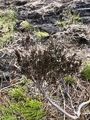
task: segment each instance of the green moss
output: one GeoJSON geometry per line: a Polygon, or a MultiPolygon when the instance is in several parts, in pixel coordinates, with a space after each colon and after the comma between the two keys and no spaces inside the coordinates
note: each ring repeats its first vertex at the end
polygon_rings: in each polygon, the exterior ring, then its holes
{"type": "Polygon", "coordinates": [[[28,100],[27,100],[24,105],[23,109],[24,113],[23,116],[27,118],[27,120],[40,120],[43,116],[44,115],[43,106],[41,102],[37,100],[30,100],[32,101],[28,100]]]}
{"type": "Polygon", "coordinates": [[[24,90],[19,88],[15,88],[13,89],[12,89],[9,91],[9,95],[13,97],[14,98],[18,98],[19,99],[23,97],[24,95],[24,90]]]}
{"type": "Polygon", "coordinates": [[[49,33],[40,31],[36,32],[36,35],[41,38],[44,38],[49,37],[49,33]]]}
{"type": "Polygon", "coordinates": [[[84,69],[82,71],[82,76],[86,79],[90,81],[90,65],[85,65],[84,69]]]}
{"type": "Polygon", "coordinates": [[[65,82],[71,84],[75,83],[75,79],[71,76],[67,76],[65,78],[64,76],[64,80],[67,81],[65,82]]]}
{"type": "Polygon", "coordinates": [[[36,100],[31,100],[29,99],[25,101],[20,101],[17,103],[12,102],[14,103],[10,103],[10,105],[5,106],[1,107],[0,112],[1,110],[2,115],[1,116],[2,120],[18,120],[18,118],[21,118],[22,120],[26,119],[24,120],[39,120],[44,117],[44,112],[43,105],[40,101],[36,100]]]}
{"type": "Polygon", "coordinates": [[[1,48],[5,45],[6,41],[10,39],[10,38],[14,33],[14,26],[16,22],[16,15],[14,11],[12,10],[4,10],[6,11],[0,10],[0,29],[1,33],[0,38],[0,48],[1,48]]]}
{"type": "Polygon", "coordinates": [[[28,30],[32,30],[32,28],[29,23],[28,21],[24,21],[20,24],[21,26],[21,28],[28,30]]]}
{"type": "MultiPolygon", "coordinates": [[[[15,88],[10,89],[8,95],[10,96],[7,99],[7,105],[5,102],[5,105],[0,106],[0,116],[1,120],[38,120],[43,119],[44,115],[45,116],[44,112],[44,108],[43,104],[40,100],[32,99],[32,96],[31,98],[28,92],[27,85],[27,84],[28,83],[24,82],[24,84],[16,85],[15,88]]],[[[26,80],[26,78],[24,77],[22,78],[25,82],[26,80]]]]}

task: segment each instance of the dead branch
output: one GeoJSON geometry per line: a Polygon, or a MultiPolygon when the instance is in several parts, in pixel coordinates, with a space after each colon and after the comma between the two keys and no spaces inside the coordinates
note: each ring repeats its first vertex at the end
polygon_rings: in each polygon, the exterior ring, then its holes
{"type": "Polygon", "coordinates": [[[48,103],[50,103],[60,111],[67,115],[69,117],[73,119],[74,120],[78,119],[80,117],[81,113],[81,111],[82,107],[90,103],[90,99],[87,101],[80,104],[76,112],[75,110],[74,113],[76,115],[72,115],[67,112],[59,106],[54,102],[47,96],[44,97],[50,102],[48,103]]]}

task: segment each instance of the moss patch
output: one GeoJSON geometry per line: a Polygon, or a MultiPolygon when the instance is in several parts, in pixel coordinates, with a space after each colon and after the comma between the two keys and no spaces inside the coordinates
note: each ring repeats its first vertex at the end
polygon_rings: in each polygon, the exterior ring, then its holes
{"type": "Polygon", "coordinates": [[[29,92],[27,87],[28,83],[30,86],[30,82],[28,78],[27,81],[23,79],[22,83],[15,85],[15,87],[10,89],[9,91],[8,89],[7,97],[5,101],[5,105],[0,106],[0,116],[1,120],[40,120],[40,119],[42,120],[45,115],[44,106],[42,102],[40,101],[42,100],[38,100],[34,98],[32,98],[29,94],[29,92]]]}
{"type": "Polygon", "coordinates": [[[49,37],[49,33],[40,31],[36,32],[36,35],[40,38],[44,38],[49,37]]]}
{"type": "Polygon", "coordinates": [[[12,10],[4,10],[6,11],[0,10],[0,48],[2,48],[6,43],[6,41],[10,39],[10,38],[14,33],[14,26],[16,22],[16,16],[14,11],[12,10]]]}
{"type": "Polygon", "coordinates": [[[28,21],[24,21],[20,24],[22,29],[31,30],[32,30],[32,28],[29,23],[28,21]]]}

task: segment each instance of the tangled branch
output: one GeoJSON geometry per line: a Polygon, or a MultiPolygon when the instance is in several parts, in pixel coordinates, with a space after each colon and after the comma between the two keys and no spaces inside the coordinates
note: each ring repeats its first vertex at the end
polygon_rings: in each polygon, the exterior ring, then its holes
{"type": "Polygon", "coordinates": [[[77,111],[74,111],[74,114],[76,115],[72,115],[67,112],[59,106],[54,102],[47,96],[44,97],[55,107],[60,111],[65,114],[69,117],[75,120],[79,118],[81,114],[81,111],[82,107],[90,103],[90,99],[87,101],[80,104],[77,111]]]}

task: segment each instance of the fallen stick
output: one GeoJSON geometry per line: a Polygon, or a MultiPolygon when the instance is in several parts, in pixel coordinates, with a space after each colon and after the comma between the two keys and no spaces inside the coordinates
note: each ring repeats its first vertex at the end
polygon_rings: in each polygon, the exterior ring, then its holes
{"type": "Polygon", "coordinates": [[[80,104],[76,112],[75,110],[74,113],[76,115],[72,115],[67,112],[59,106],[54,102],[47,96],[44,97],[48,100],[46,101],[48,101],[55,107],[60,111],[65,114],[69,117],[73,119],[74,120],[78,119],[80,117],[81,113],[81,111],[82,107],[90,103],[90,99],[87,101],[80,104]]]}

